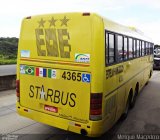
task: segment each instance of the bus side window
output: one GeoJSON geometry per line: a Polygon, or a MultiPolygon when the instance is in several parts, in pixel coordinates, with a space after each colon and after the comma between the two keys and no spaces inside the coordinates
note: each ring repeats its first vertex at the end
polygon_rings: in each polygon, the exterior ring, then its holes
{"type": "Polygon", "coordinates": [[[127,37],[124,37],[124,51],[123,56],[124,60],[127,60],[128,58],[128,41],[127,37]]]}
{"type": "Polygon", "coordinates": [[[119,62],[123,61],[123,37],[119,35],[117,37],[118,40],[117,41],[118,55],[118,59],[117,57],[118,61],[119,62]]]}
{"type": "Polygon", "coordinates": [[[146,42],[146,55],[150,54],[149,53],[149,49],[148,42],[146,42]]]}
{"type": "Polygon", "coordinates": [[[151,42],[151,48],[150,51],[152,55],[153,53],[153,44],[151,42]]]}
{"type": "Polygon", "coordinates": [[[132,59],[133,57],[133,42],[132,38],[129,38],[129,53],[128,51],[129,55],[129,59],[132,59]]]}
{"type": "Polygon", "coordinates": [[[142,56],[146,55],[145,54],[144,41],[142,41],[142,56]]]}
{"type": "Polygon", "coordinates": [[[134,56],[132,57],[136,58],[137,54],[137,50],[136,41],[134,38],[133,43],[133,54],[134,56]]]}
{"type": "Polygon", "coordinates": [[[151,54],[150,50],[151,48],[150,43],[148,43],[148,55],[150,55],[151,54]]]}
{"type": "Polygon", "coordinates": [[[140,55],[139,56],[140,52],[139,46],[140,48],[139,44],[139,40],[137,40],[136,48],[137,48],[136,52],[138,53],[136,53],[137,55],[138,58],[140,55]]]}
{"type": "Polygon", "coordinates": [[[109,47],[108,51],[110,52],[108,53],[109,55],[108,59],[109,63],[110,64],[115,62],[115,46],[114,35],[113,34],[109,34],[109,41],[108,39],[109,43],[109,44],[108,48],[109,47]]]}
{"type": "Polygon", "coordinates": [[[146,48],[146,42],[144,42],[144,54],[147,55],[146,48]]]}
{"type": "Polygon", "coordinates": [[[142,56],[142,41],[139,41],[139,56],[142,56]]]}

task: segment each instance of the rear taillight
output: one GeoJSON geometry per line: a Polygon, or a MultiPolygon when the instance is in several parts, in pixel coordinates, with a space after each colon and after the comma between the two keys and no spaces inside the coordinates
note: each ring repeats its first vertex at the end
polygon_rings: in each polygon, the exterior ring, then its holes
{"type": "Polygon", "coordinates": [[[101,120],[102,118],[102,93],[91,93],[90,104],[90,119],[93,120],[101,120]]]}
{"type": "Polygon", "coordinates": [[[16,80],[16,92],[17,100],[19,100],[20,94],[20,81],[18,80],[16,80]]]}

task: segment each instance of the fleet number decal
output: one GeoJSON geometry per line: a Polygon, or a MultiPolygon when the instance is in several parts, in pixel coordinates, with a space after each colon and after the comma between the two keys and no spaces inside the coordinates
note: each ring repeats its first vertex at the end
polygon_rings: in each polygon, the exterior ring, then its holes
{"type": "Polygon", "coordinates": [[[67,71],[64,71],[61,76],[63,78],[61,79],[67,80],[78,81],[79,82],[90,83],[91,81],[91,75],[89,74],[83,73],[79,73],[67,71]]]}
{"type": "Polygon", "coordinates": [[[81,79],[81,73],[72,72],[68,71],[64,71],[62,74],[62,78],[65,80],[68,80],[79,81],[80,83],[81,79]]]}

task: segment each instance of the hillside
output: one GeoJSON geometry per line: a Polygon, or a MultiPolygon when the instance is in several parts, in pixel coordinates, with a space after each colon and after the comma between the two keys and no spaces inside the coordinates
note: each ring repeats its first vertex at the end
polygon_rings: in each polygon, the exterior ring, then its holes
{"type": "Polygon", "coordinates": [[[18,44],[18,38],[13,37],[11,38],[2,38],[1,36],[0,41],[0,64],[12,64],[16,63],[17,54],[18,44]]]}

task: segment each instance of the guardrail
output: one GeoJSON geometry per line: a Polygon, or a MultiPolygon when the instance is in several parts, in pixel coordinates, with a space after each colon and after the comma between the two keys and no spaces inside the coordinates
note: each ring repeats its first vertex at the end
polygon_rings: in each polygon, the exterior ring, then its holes
{"type": "Polygon", "coordinates": [[[14,65],[0,65],[0,91],[5,90],[13,89],[16,88],[16,64],[14,65]]]}
{"type": "Polygon", "coordinates": [[[0,76],[0,91],[4,90],[15,89],[16,87],[16,75],[3,75],[5,76],[0,76]]]}

